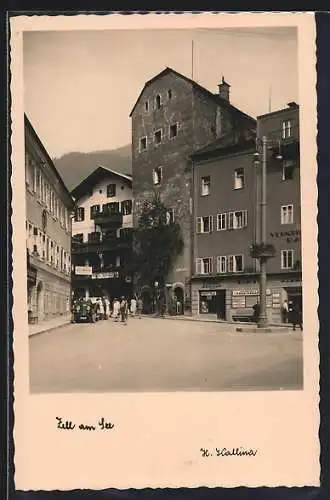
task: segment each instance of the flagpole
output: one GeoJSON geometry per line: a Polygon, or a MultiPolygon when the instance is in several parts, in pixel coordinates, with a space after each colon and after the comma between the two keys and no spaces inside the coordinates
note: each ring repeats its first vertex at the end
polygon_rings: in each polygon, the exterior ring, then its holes
{"type": "Polygon", "coordinates": [[[194,42],[192,39],[191,56],[191,78],[193,81],[194,77],[194,42]]]}

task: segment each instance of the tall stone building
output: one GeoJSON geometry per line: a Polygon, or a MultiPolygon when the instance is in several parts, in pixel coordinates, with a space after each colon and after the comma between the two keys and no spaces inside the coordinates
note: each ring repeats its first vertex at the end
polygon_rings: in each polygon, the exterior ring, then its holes
{"type": "Polygon", "coordinates": [[[180,224],[184,241],[184,250],[177,259],[172,270],[167,278],[167,286],[185,305],[185,310],[190,310],[191,298],[190,278],[193,270],[192,239],[193,228],[192,224],[193,182],[190,155],[195,151],[213,142],[217,139],[237,134],[248,137],[255,131],[256,124],[255,120],[232,105],[230,101],[230,85],[222,78],[217,94],[213,93],[190,79],[170,68],[168,67],[145,84],[130,114],[132,122],[132,166],[134,207],[133,212],[133,221],[136,225],[142,202],[146,199],[150,199],[158,192],[161,199],[172,213],[174,220],[180,224]]]}
{"type": "Polygon", "coordinates": [[[71,290],[71,235],[72,229],[71,216],[73,212],[74,204],[70,195],[40,139],[26,116],[25,117],[25,170],[26,192],[26,229],[27,263],[28,312],[30,324],[53,318],[70,312],[71,290]]]}

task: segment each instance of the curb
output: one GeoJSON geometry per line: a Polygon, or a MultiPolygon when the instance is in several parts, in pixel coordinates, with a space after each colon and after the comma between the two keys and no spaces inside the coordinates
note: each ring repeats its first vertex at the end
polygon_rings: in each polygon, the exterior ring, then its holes
{"type": "MultiPolygon", "coordinates": [[[[165,319],[179,321],[190,321],[204,323],[216,323],[226,325],[236,326],[243,325],[246,327],[247,325],[251,324],[251,328],[253,328],[253,323],[241,322],[236,321],[234,322],[217,320],[215,319],[196,319],[193,317],[189,317],[187,316],[178,318],[178,317],[165,316],[163,317],[151,315],[143,315],[144,318],[155,319],[165,319]]],[[[287,325],[273,323],[269,323],[269,327],[274,327],[285,330],[290,328],[289,324],[287,325]]]]}
{"type": "Polygon", "coordinates": [[[61,328],[70,324],[71,324],[71,321],[67,321],[64,323],[62,323],[58,325],[54,326],[47,327],[47,326],[43,329],[34,333],[29,333],[28,337],[30,338],[47,332],[57,329],[61,328]]]}

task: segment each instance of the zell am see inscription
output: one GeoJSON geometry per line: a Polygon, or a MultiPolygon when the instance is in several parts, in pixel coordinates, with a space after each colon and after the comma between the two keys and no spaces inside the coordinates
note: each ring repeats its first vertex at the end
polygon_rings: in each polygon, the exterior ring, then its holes
{"type": "Polygon", "coordinates": [[[301,237],[301,231],[299,230],[291,230],[291,231],[271,232],[270,234],[271,238],[275,239],[284,238],[286,239],[287,243],[291,243],[300,241],[301,237]]]}
{"type": "Polygon", "coordinates": [[[57,424],[57,428],[63,430],[76,430],[87,431],[106,430],[110,430],[114,429],[115,425],[111,422],[106,420],[102,417],[97,423],[98,424],[84,423],[80,422],[76,423],[70,420],[66,420],[60,417],[56,417],[57,424]]]}

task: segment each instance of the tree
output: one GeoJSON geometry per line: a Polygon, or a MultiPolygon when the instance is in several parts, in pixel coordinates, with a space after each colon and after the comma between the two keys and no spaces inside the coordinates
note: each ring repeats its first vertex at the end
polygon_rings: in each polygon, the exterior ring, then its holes
{"type": "Polygon", "coordinates": [[[155,196],[153,200],[144,202],[142,208],[138,221],[138,226],[134,229],[132,263],[132,271],[135,276],[136,284],[141,285],[152,284],[157,281],[160,287],[165,286],[165,280],[177,256],[182,252],[184,244],[182,239],[180,226],[172,220],[169,209],[162,203],[158,196],[155,196]]]}

